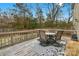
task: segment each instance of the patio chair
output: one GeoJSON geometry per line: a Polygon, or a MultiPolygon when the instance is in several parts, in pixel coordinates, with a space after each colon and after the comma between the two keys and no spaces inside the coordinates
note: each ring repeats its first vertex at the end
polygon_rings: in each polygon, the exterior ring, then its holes
{"type": "Polygon", "coordinates": [[[41,30],[39,30],[39,35],[40,39],[37,40],[39,40],[41,45],[46,46],[47,42],[46,35],[45,36],[45,31],[41,30]]]}
{"type": "Polygon", "coordinates": [[[55,38],[55,42],[57,46],[60,46],[61,38],[63,34],[64,31],[58,31],[56,34],[55,38]]]}
{"type": "Polygon", "coordinates": [[[56,34],[55,40],[57,41],[62,39],[61,38],[63,34],[64,31],[58,31],[56,34]]]}

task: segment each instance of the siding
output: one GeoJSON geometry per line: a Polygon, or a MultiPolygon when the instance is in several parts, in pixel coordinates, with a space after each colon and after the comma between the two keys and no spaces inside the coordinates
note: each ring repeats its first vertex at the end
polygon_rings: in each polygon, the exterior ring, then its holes
{"type": "MultiPolygon", "coordinates": [[[[79,30],[79,3],[75,3],[77,4],[74,4],[73,17],[73,25],[75,30],[79,30]]],[[[77,34],[79,40],[79,31],[77,31],[77,34]]]]}

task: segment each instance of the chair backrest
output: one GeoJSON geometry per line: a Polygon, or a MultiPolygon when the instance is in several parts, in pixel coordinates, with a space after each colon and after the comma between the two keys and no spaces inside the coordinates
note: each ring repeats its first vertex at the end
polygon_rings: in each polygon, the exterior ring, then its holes
{"type": "Polygon", "coordinates": [[[40,30],[39,33],[40,41],[46,41],[46,38],[45,31],[40,30]]]}
{"type": "Polygon", "coordinates": [[[64,31],[58,31],[56,35],[56,40],[61,40],[62,35],[64,31]]]}

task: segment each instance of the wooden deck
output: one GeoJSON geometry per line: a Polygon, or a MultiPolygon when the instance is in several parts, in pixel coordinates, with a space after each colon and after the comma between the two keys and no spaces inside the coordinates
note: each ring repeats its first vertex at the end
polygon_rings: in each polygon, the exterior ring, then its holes
{"type": "Polygon", "coordinates": [[[20,43],[12,46],[1,49],[0,50],[0,56],[56,56],[63,55],[64,54],[64,50],[65,50],[63,46],[62,48],[60,47],[50,46],[44,47],[40,45],[38,40],[36,40],[40,38],[35,38],[37,39],[34,39],[20,43]],[[61,52],[56,52],[59,51],[61,52]]]}
{"type": "Polygon", "coordinates": [[[16,44],[16,45],[4,48],[0,50],[0,56],[23,56],[28,55],[26,56],[31,55],[39,55],[32,50],[33,45],[37,40],[38,38],[35,39],[31,40],[23,42],[23,43],[16,44]]]}

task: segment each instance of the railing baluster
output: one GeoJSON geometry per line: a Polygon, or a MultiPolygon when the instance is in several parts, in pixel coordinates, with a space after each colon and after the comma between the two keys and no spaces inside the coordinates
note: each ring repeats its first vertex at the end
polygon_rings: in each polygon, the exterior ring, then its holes
{"type": "Polygon", "coordinates": [[[7,37],[6,40],[6,45],[9,45],[10,43],[10,39],[9,34],[5,37],[7,37]]]}
{"type": "Polygon", "coordinates": [[[6,35],[5,37],[3,45],[4,44],[5,47],[6,45],[6,35]]]}
{"type": "Polygon", "coordinates": [[[18,37],[17,39],[18,34],[14,34],[15,36],[14,35],[14,39],[18,44],[18,37]]]}
{"type": "Polygon", "coordinates": [[[12,34],[10,35],[11,39],[11,45],[15,44],[14,43],[13,36],[12,34]]]}

